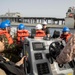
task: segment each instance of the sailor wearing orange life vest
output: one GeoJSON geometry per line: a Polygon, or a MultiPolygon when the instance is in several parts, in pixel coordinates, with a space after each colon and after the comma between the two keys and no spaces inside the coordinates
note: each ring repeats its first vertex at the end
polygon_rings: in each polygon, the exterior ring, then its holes
{"type": "Polygon", "coordinates": [[[63,32],[60,37],[61,39],[65,40],[66,44],[67,43],[69,39],[72,35],[70,32],[70,29],[68,27],[64,27],[62,31],[63,32]]]}
{"type": "Polygon", "coordinates": [[[0,35],[4,34],[5,35],[7,39],[9,44],[13,44],[13,40],[11,36],[8,32],[8,30],[6,30],[7,26],[11,26],[9,24],[4,21],[5,22],[2,22],[0,26],[1,30],[0,31],[0,35]]]}
{"type": "MultiPolygon", "coordinates": [[[[7,32],[8,30],[9,35],[11,30],[10,20],[6,19],[8,20],[2,21],[6,23],[6,27],[5,28],[7,32]]],[[[0,28],[1,30],[2,28],[0,26],[0,28]]],[[[0,25],[1,26],[1,23],[0,25]]]]}
{"type": "Polygon", "coordinates": [[[42,29],[42,25],[41,24],[37,24],[35,28],[36,29],[36,33],[35,37],[45,37],[47,35],[45,33],[42,29]]]}
{"type": "Polygon", "coordinates": [[[21,39],[24,40],[26,36],[27,38],[29,35],[29,31],[25,29],[25,25],[24,24],[20,24],[19,26],[18,24],[17,36],[17,42],[21,42],[21,39]]]}

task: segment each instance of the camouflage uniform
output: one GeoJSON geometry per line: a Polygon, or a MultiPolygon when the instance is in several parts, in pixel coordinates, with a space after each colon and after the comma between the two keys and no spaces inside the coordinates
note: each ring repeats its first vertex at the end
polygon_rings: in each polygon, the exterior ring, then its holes
{"type": "Polygon", "coordinates": [[[18,45],[16,44],[16,41],[13,44],[10,45],[10,44],[8,44],[8,41],[5,35],[3,35],[3,38],[4,38],[5,50],[4,51],[3,54],[7,58],[10,60],[14,62],[16,62],[19,61],[21,57],[20,57],[20,52],[22,51],[18,48],[18,45]],[[18,50],[19,49],[19,50],[18,50]],[[15,59],[14,58],[15,58],[15,59]]]}
{"type": "Polygon", "coordinates": [[[69,40],[64,48],[61,52],[56,58],[56,60],[59,64],[63,64],[71,61],[75,58],[75,34],[73,34],[69,40]]]}

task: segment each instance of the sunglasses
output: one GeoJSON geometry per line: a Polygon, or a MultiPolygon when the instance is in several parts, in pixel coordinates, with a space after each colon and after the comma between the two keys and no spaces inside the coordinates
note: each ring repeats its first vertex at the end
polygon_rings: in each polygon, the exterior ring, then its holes
{"type": "Polygon", "coordinates": [[[47,25],[42,25],[45,26],[47,25]]]}

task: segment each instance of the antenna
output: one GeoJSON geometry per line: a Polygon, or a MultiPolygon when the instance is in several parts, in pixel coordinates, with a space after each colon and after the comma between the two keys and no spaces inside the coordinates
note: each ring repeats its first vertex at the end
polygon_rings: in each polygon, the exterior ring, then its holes
{"type": "Polygon", "coordinates": [[[8,7],[8,16],[10,16],[10,9],[8,7]]]}

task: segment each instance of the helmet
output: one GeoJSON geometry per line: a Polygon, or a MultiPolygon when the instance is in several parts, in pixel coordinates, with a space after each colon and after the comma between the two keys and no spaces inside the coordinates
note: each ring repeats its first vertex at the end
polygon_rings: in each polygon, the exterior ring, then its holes
{"type": "Polygon", "coordinates": [[[36,29],[42,29],[42,25],[41,24],[37,24],[35,28],[36,29]]]}
{"type": "Polygon", "coordinates": [[[0,29],[1,27],[1,22],[0,24],[0,29]]]}
{"type": "Polygon", "coordinates": [[[8,20],[5,20],[5,22],[9,25],[6,27],[10,27],[10,20],[6,19],[8,20]]]}
{"type": "Polygon", "coordinates": [[[65,32],[69,32],[71,30],[67,27],[64,27],[62,31],[65,32]]]}
{"type": "Polygon", "coordinates": [[[42,24],[47,25],[47,22],[45,21],[44,20],[42,24]]]}
{"type": "Polygon", "coordinates": [[[6,19],[8,20],[3,21],[6,22],[8,24],[7,27],[10,27],[10,20],[6,19]]]}
{"type": "Polygon", "coordinates": [[[21,30],[25,29],[25,25],[24,24],[20,24],[18,27],[19,30],[21,30]]]}
{"type": "Polygon", "coordinates": [[[5,22],[2,22],[0,26],[1,29],[3,29],[11,25],[5,22]]]}
{"type": "Polygon", "coordinates": [[[1,25],[0,23],[0,27],[1,29],[1,25]]]}
{"type": "Polygon", "coordinates": [[[5,20],[6,23],[10,24],[10,20],[6,19],[8,20],[5,20]]]}

